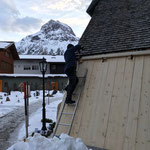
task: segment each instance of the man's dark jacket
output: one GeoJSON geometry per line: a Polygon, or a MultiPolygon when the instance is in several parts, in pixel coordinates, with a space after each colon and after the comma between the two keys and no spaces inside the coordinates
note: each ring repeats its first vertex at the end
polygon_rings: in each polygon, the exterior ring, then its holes
{"type": "Polygon", "coordinates": [[[70,48],[66,50],[65,54],[64,52],[65,66],[64,71],[66,74],[66,70],[72,67],[76,67],[76,57],[75,52],[80,50],[81,48],[81,46],[80,45],[76,45],[76,46],[70,48]]]}

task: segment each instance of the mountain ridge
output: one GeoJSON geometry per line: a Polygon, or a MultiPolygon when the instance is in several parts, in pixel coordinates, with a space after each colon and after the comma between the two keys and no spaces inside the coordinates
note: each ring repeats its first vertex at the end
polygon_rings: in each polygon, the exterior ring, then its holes
{"type": "Polygon", "coordinates": [[[68,44],[70,43],[75,45],[78,43],[79,39],[80,38],[76,37],[71,27],[70,27],[66,24],[54,20],[50,20],[41,27],[40,31],[33,34],[27,36],[20,41],[15,43],[17,50],[20,55],[63,55],[65,51],[68,44]]]}

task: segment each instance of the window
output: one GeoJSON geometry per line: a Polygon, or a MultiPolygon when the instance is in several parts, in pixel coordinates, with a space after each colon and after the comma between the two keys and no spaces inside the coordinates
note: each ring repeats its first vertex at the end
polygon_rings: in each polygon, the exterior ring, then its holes
{"type": "Polygon", "coordinates": [[[51,69],[54,70],[56,70],[56,65],[51,65],[51,69]]]}
{"type": "Polygon", "coordinates": [[[24,70],[31,70],[31,67],[28,65],[24,65],[24,70]]]}
{"type": "Polygon", "coordinates": [[[39,66],[37,65],[32,65],[32,70],[39,70],[39,66]]]}

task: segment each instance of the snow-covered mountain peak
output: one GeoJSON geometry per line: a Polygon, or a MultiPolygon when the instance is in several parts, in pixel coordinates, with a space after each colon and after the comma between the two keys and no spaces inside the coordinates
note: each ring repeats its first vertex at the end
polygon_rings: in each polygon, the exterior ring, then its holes
{"type": "Polygon", "coordinates": [[[75,36],[75,35],[72,29],[67,25],[58,21],[51,20],[45,24],[41,27],[41,32],[43,32],[47,34],[50,32],[55,31],[55,32],[57,31],[61,32],[60,31],[63,33],[71,34],[75,36]]]}
{"type": "Polygon", "coordinates": [[[51,20],[49,21],[41,27],[40,31],[34,34],[28,36],[22,39],[20,42],[16,43],[16,46],[19,54],[34,54],[38,55],[42,54],[47,55],[63,55],[64,51],[65,51],[67,46],[69,43],[74,44],[74,45],[78,43],[79,39],[79,38],[76,37],[72,29],[66,24],[62,23],[58,21],[51,20]]]}

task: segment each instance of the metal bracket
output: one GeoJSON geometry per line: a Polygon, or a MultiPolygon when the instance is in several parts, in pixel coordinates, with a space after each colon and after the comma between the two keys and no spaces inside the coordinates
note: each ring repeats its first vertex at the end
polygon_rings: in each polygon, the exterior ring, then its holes
{"type": "Polygon", "coordinates": [[[106,61],[106,58],[103,57],[101,58],[103,63],[104,62],[106,61]]]}

